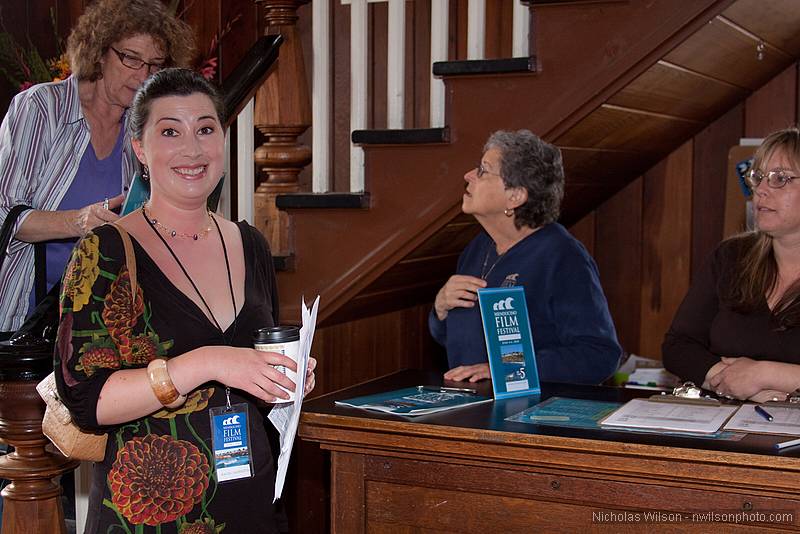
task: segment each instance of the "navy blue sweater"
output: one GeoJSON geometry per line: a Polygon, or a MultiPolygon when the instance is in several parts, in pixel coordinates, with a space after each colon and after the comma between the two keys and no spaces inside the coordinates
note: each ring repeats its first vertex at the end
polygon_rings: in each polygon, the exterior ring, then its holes
{"type": "MultiPolygon", "coordinates": [[[[605,296],[600,285],[596,264],[583,246],[560,224],[554,223],[545,226],[513,246],[495,263],[498,258],[494,242],[484,231],[468,245],[459,258],[456,273],[481,277],[482,271],[491,270],[486,278],[487,287],[524,286],[540,380],[544,381],[599,384],[616,371],[621,353],[605,296]]],[[[435,340],[446,347],[450,367],[488,362],[479,308],[476,303],[475,308],[453,308],[444,321],[439,321],[432,310],[429,319],[429,328],[435,340]]]]}

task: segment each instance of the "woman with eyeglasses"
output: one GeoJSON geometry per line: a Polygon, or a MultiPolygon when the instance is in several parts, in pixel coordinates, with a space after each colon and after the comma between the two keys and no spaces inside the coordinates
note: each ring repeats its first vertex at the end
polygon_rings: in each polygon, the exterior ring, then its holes
{"type": "Polygon", "coordinates": [[[557,222],[564,190],[564,174],[560,150],[525,129],[516,132],[497,131],[487,140],[478,166],[466,173],[462,211],[475,217],[484,230],[461,253],[456,272],[439,291],[429,318],[429,328],[433,337],[446,348],[450,370],[444,376],[447,380],[473,382],[491,377],[477,297],[478,288],[524,286],[540,380],[547,381],[598,384],[610,377],[618,366],[621,352],[595,263],[584,247],[557,222]]]}
{"type": "Polygon", "coordinates": [[[800,388],[800,257],[800,184],[797,179],[800,174],[800,130],[795,127],[771,133],[758,149],[747,182],[752,191],[752,206],[756,229],[723,241],[713,253],[693,282],[666,335],[662,348],[665,367],[685,380],[690,380],[724,397],[760,402],[786,399],[800,388]]]}
{"type": "Polygon", "coordinates": [[[73,75],[63,81],[36,85],[15,96],[0,127],[0,221],[4,221],[12,207],[21,204],[33,207],[18,218],[0,277],[0,331],[11,331],[18,328],[33,308],[34,256],[32,243],[46,242],[47,283],[48,289],[60,279],[74,243],[94,227],[115,219],[137,165],[125,132],[125,113],[136,91],[149,75],[166,66],[187,66],[195,48],[191,28],[171,15],[160,0],[96,0],[79,18],[68,40],[67,51],[73,75]]]}

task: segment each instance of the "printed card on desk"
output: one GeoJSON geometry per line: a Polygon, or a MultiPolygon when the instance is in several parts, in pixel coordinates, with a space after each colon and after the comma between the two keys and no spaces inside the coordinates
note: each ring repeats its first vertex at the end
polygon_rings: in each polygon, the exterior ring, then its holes
{"type": "Polygon", "coordinates": [[[495,399],[499,399],[541,393],[530,325],[525,298],[524,288],[520,287],[478,289],[478,295],[492,379],[495,399]]]}

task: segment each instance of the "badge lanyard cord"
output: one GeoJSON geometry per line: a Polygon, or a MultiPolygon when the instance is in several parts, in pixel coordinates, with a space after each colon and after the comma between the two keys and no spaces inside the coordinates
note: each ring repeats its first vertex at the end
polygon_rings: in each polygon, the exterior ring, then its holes
{"type": "MultiPolygon", "coordinates": [[[[220,332],[224,342],[228,342],[224,332],[209,306],[195,283],[188,273],[184,266],[168,243],[156,228],[154,222],[149,219],[142,208],[142,214],[147,223],[164,245],[171,255],[187,279],[205,307],[215,325],[220,332]]],[[[210,216],[219,234],[224,256],[231,299],[234,313],[233,330],[231,338],[235,337],[236,325],[236,307],[235,296],[232,284],[232,277],[227,250],[224,238],[218,223],[215,218],[210,216]]],[[[225,390],[226,396],[226,411],[232,410],[230,398],[230,388],[226,386],[225,390]]]]}

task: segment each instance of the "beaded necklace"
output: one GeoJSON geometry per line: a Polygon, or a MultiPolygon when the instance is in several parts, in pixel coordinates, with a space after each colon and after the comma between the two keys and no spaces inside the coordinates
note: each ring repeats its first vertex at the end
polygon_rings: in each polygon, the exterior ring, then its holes
{"type": "MultiPolygon", "coordinates": [[[[150,225],[158,228],[168,235],[174,238],[181,238],[186,239],[190,238],[196,241],[201,238],[205,238],[210,233],[213,228],[210,223],[206,228],[196,233],[186,233],[177,231],[166,226],[161,223],[155,218],[148,214],[145,205],[142,205],[142,212],[150,225]]],[[[214,220],[209,211],[208,213],[209,219],[214,220]]]]}

